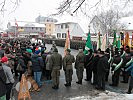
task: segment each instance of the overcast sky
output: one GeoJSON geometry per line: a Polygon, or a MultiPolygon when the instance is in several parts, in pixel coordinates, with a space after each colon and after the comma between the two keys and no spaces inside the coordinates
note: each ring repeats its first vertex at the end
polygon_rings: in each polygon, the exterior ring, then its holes
{"type": "MultiPolygon", "coordinates": [[[[51,14],[56,12],[56,8],[59,7],[60,2],[64,0],[20,0],[21,2],[15,12],[14,12],[10,14],[8,14],[12,11],[13,5],[12,7],[11,3],[7,3],[6,7],[7,11],[5,13],[3,18],[0,14],[0,20],[1,18],[3,22],[3,26],[5,30],[8,21],[13,20],[16,18],[16,20],[21,21],[32,21],[34,22],[36,17],[40,16],[39,15],[39,14],[43,16],[47,16],[51,14]]],[[[59,22],[66,21],[71,21],[78,22],[84,31],[85,32],[89,31],[88,30],[88,26],[90,19],[87,18],[79,15],[77,17],[76,15],[73,17],[69,15],[63,15],[65,16],[56,17],[59,22]]],[[[103,2],[104,6],[103,8],[104,8],[108,9],[109,5],[105,6],[105,2],[103,2]]],[[[87,0],[90,1],[93,5],[96,0],[87,0]]],[[[7,1],[11,1],[11,0],[7,0],[7,1]]],[[[14,0],[12,0],[12,1],[16,1],[14,0]]],[[[93,11],[92,13],[94,13],[93,11]]]]}

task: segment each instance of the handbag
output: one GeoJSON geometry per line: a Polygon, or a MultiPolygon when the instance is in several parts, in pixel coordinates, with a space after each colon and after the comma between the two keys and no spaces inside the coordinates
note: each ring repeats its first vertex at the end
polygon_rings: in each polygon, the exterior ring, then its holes
{"type": "Polygon", "coordinates": [[[24,71],[24,70],[21,65],[20,62],[17,66],[16,70],[19,71],[24,71]]]}

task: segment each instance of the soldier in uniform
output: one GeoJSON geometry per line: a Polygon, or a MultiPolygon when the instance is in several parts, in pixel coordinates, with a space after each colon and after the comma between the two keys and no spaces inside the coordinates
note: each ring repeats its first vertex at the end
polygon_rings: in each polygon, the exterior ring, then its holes
{"type": "Polygon", "coordinates": [[[53,87],[51,88],[55,89],[58,89],[59,87],[59,81],[60,71],[62,68],[62,56],[58,53],[58,49],[56,48],[55,48],[52,55],[51,56],[51,68],[50,68],[52,71],[51,75],[53,83],[53,87]]]}
{"type": "MultiPolygon", "coordinates": [[[[121,70],[121,68],[120,68],[115,71],[114,70],[115,68],[115,66],[114,65],[110,66],[113,68],[110,70],[115,72],[112,73],[112,84],[109,85],[112,86],[118,86],[119,82],[119,78],[121,70]]],[[[114,62],[117,66],[121,60],[121,58],[117,48],[116,47],[115,52],[113,59],[113,64],[114,62]]]]}
{"type": "Polygon", "coordinates": [[[72,64],[73,62],[74,64],[75,60],[74,56],[70,54],[71,50],[69,49],[67,49],[66,52],[66,54],[64,58],[63,59],[63,68],[65,72],[65,74],[66,84],[63,84],[67,87],[68,86],[71,86],[72,77],[73,71],[72,64]]]}
{"type": "Polygon", "coordinates": [[[79,52],[76,57],[75,67],[78,80],[79,81],[75,83],[79,84],[82,84],[83,75],[84,67],[85,56],[83,52],[83,49],[81,48],[79,48],[79,52]]]}
{"type": "MultiPolygon", "coordinates": [[[[130,49],[129,46],[126,46],[126,48],[125,52],[126,52],[124,57],[122,58],[124,59],[123,62],[122,69],[123,67],[123,81],[120,82],[124,83],[128,83],[129,77],[129,73],[125,71],[126,68],[125,67],[127,62],[130,61],[131,57],[130,53],[130,49]]],[[[127,67],[128,67],[128,66],[127,65],[127,67]]]]}

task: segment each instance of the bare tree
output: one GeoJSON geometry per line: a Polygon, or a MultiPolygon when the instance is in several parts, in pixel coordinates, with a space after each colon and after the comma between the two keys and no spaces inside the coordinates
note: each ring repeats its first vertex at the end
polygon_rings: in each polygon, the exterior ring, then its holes
{"type": "Polygon", "coordinates": [[[102,12],[99,14],[94,16],[92,23],[93,27],[96,32],[99,31],[101,31],[102,34],[108,33],[109,37],[110,36],[114,35],[112,33],[113,30],[118,30],[118,31],[126,27],[124,24],[120,23],[120,19],[123,17],[128,16],[121,13],[118,11],[112,10],[108,10],[110,11],[102,12]]]}
{"type": "Polygon", "coordinates": [[[0,12],[3,16],[4,14],[4,12],[8,11],[10,13],[14,12],[17,8],[21,1],[19,0],[1,0],[0,3],[0,12]],[[10,6],[10,8],[6,8],[9,6],[10,6]]]}
{"type": "Polygon", "coordinates": [[[123,6],[122,7],[122,8],[126,7],[128,4],[133,3],[133,0],[93,0],[95,1],[89,0],[63,0],[63,3],[62,1],[57,9],[59,11],[55,14],[53,15],[57,15],[64,14],[65,12],[70,14],[73,15],[74,13],[78,13],[78,11],[83,13],[83,14],[87,16],[89,15],[89,11],[92,10],[96,10],[100,8],[101,6],[105,4],[106,1],[108,5],[109,4],[112,4],[110,5],[111,7],[117,3],[118,3],[118,5],[116,6],[123,6]],[[119,4],[119,3],[120,1],[120,5],[119,4]],[[92,3],[93,1],[93,5],[92,3]]]}

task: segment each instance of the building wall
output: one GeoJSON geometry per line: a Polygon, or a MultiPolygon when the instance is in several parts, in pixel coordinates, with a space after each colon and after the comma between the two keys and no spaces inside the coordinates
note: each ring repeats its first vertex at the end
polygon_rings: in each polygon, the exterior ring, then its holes
{"type": "Polygon", "coordinates": [[[55,27],[55,32],[56,38],[63,39],[67,38],[66,37],[66,33],[68,32],[68,26],[69,28],[70,38],[72,39],[73,36],[82,37],[82,33],[83,35],[84,33],[79,24],[75,23],[62,23],[60,24],[56,24],[55,27]]]}
{"type": "Polygon", "coordinates": [[[36,35],[41,35],[38,33],[45,33],[45,28],[43,27],[18,27],[18,28],[17,30],[15,26],[11,26],[7,32],[8,32],[10,37],[16,37],[14,36],[19,37],[26,37],[27,35],[27,37],[31,35],[31,32],[33,36],[35,34],[36,35]]]}
{"type": "Polygon", "coordinates": [[[55,26],[55,24],[53,23],[45,23],[46,28],[46,32],[49,36],[50,35],[54,34],[55,26]]]}

